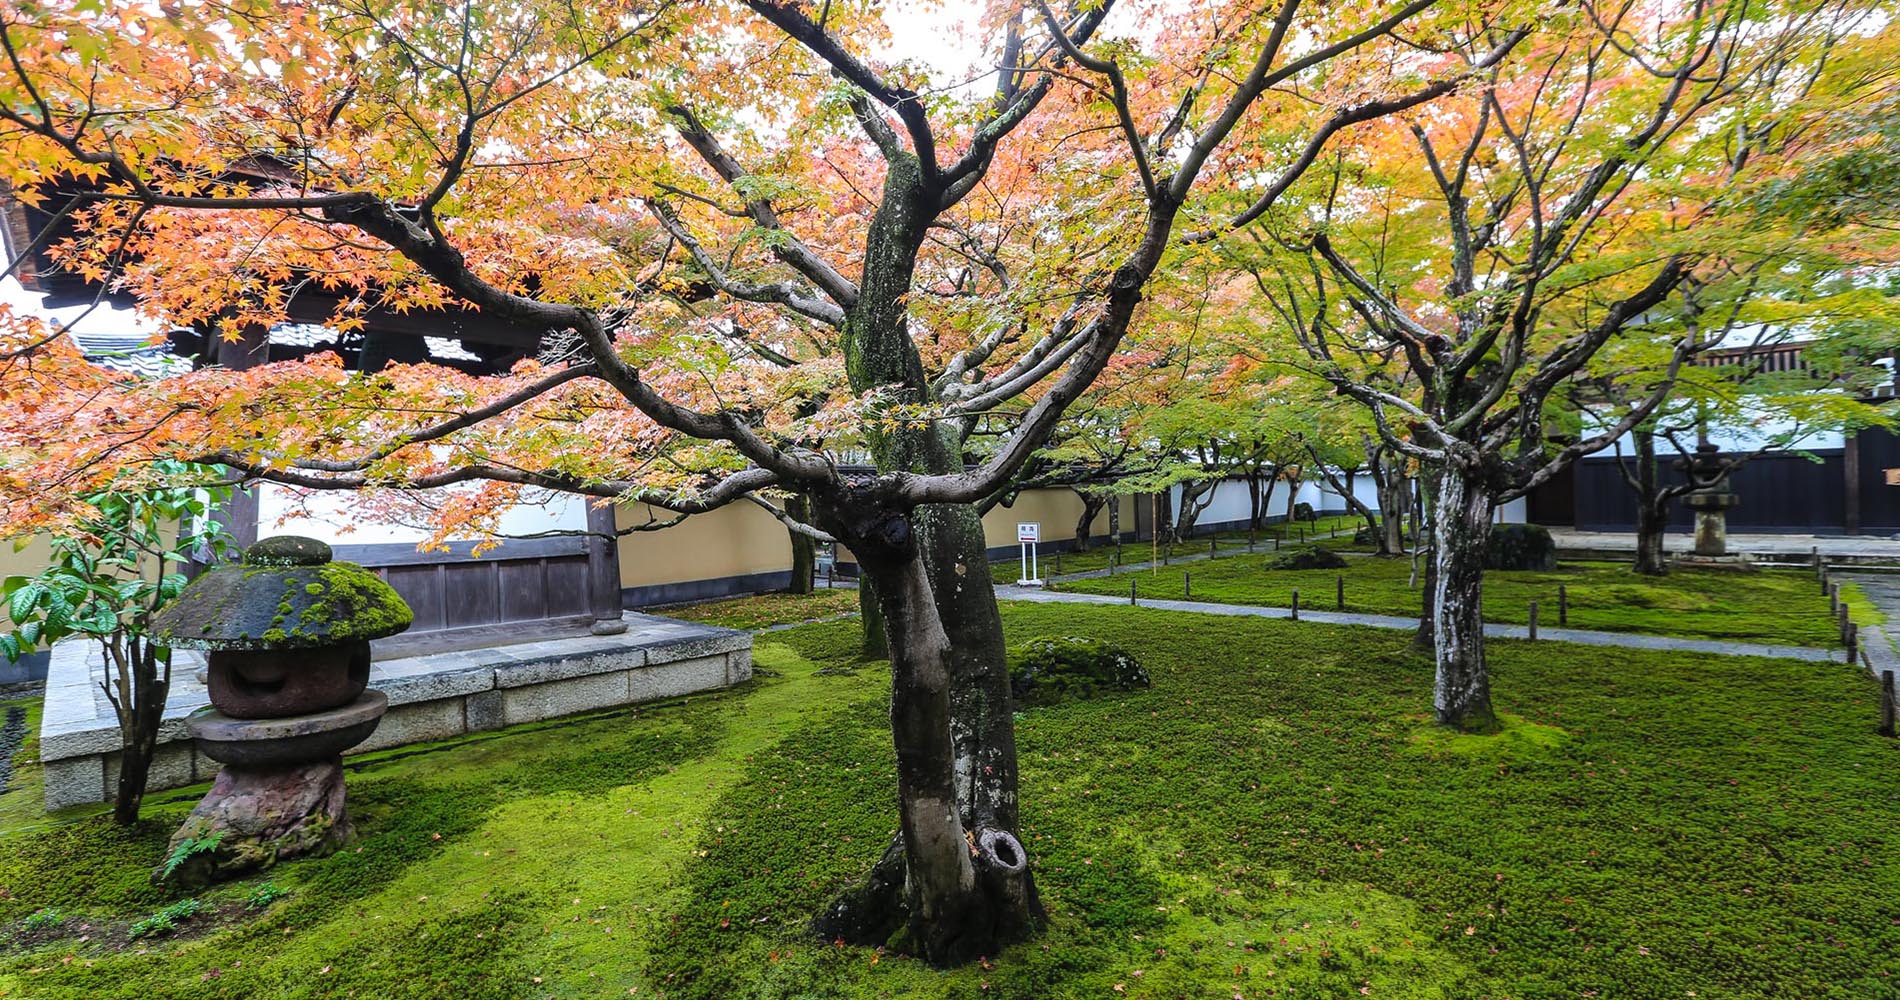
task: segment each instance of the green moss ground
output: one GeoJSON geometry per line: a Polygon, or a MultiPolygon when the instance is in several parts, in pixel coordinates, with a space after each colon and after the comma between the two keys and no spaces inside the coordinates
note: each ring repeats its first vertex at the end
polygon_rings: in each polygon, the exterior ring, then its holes
{"type": "Polygon", "coordinates": [[[731,628],[754,630],[771,626],[827,619],[857,613],[859,609],[859,597],[855,587],[826,588],[822,586],[811,594],[770,593],[697,604],[651,609],[656,614],[731,628]]]}
{"type": "Polygon", "coordinates": [[[165,793],[143,827],[123,835],[98,818],[0,838],[0,929],[17,936],[28,913],[51,904],[72,912],[57,941],[12,940],[0,964],[0,996],[78,998],[944,998],[1581,997],[1900,997],[1900,744],[1873,735],[1876,690],[1842,665],[1495,642],[1495,696],[1509,723],[1500,737],[1448,736],[1427,723],[1431,671],[1394,632],[1116,608],[1009,604],[1004,614],[1011,637],[1084,633],[1129,647],[1153,674],[1153,689],[1021,715],[1026,832],[1053,920],[1045,937],[968,968],[940,974],[905,958],[811,940],[809,915],[874,861],[895,824],[883,665],[854,663],[855,621],[811,625],[763,637],[756,658],[773,672],[740,691],[652,710],[528,728],[364,760],[349,778],[361,839],[342,855],[285,865],[271,876],[290,895],[251,919],[231,911],[257,880],[212,895],[227,922],[185,938],[120,947],[118,929],[169,901],[143,879],[193,795],[165,793]]]}
{"type": "MultiPolygon", "coordinates": [[[[1530,601],[1538,600],[1540,626],[1557,626],[1558,586],[1567,587],[1569,606],[1568,626],[1573,628],[1710,639],[1734,639],[1780,645],[1839,646],[1838,628],[1812,574],[1795,569],[1752,572],[1680,570],[1658,579],[1636,575],[1621,563],[1566,562],[1549,572],[1490,571],[1485,574],[1485,620],[1522,625],[1528,621],[1530,601]]],[[[1208,602],[1287,607],[1296,588],[1303,608],[1330,611],[1336,608],[1336,577],[1345,575],[1347,612],[1417,616],[1422,603],[1421,591],[1409,585],[1410,560],[1350,556],[1347,570],[1269,570],[1270,554],[1229,558],[1062,583],[1061,590],[1125,596],[1133,580],[1141,597],[1182,599],[1185,573],[1191,575],[1191,598],[1208,602]]]]}
{"type": "MultiPolygon", "coordinates": [[[[1119,558],[1125,566],[1160,559],[1164,550],[1170,555],[1205,555],[1212,540],[1223,555],[1245,551],[1249,543],[1249,533],[1241,531],[1208,535],[1175,544],[1171,549],[1166,545],[1154,546],[1147,542],[1129,543],[1122,546],[1118,557],[1116,547],[1097,540],[1097,547],[1087,552],[1061,553],[1060,569],[1063,574],[1104,570],[1110,568],[1111,560],[1119,558]]],[[[1261,529],[1253,538],[1255,548],[1271,551],[1274,539],[1312,538],[1346,532],[1344,536],[1328,541],[1329,546],[1342,549],[1361,548],[1370,550],[1370,546],[1351,545],[1351,532],[1363,526],[1363,520],[1355,516],[1335,515],[1321,518],[1316,522],[1277,523],[1261,529]]],[[[1021,576],[1020,556],[1013,556],[992,563],[992,579],[999,583],[1015,583],[1021,576]]],[[[1046,575],[1056,573],[1057,563],[1054,553],[1044,552],[1041,556],[1042,572],[1046,575]]]]}

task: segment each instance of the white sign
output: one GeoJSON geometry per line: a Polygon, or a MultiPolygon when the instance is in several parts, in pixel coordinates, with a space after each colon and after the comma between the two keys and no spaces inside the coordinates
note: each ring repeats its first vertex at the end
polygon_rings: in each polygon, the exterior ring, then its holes
{"type": "Polygon", "coordinates": [[[1039,568],[1037,556],[1037,545],[1039,541],[1040,525],[1034,522],[1017,523],[1017,531],[1022,563],[1022,575],[1017,584],[1028,586],[1042,586],[1043,582],[1039,576],[1039,568]]]}

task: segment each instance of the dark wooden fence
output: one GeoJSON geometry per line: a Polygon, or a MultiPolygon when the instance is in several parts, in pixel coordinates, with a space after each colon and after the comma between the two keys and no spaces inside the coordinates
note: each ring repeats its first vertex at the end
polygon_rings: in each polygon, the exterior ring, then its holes
{"type": "Polygon", "coordinates": [[[414,633],[517,622],[589,617],[588,558],[581,538],[513,540],[476,559],[470,542],[452,542],[448,552],[422,554],[409,544],[336,545],[336,558],[362,564],[387,580],[415,611],[414,633]]]}
{"type": "MultiPolygon", "coordinates": [[[[1818,449],[1805,455],[1777,454],[1761,456],[1741,466],[1732,476],[1731,489],[1741,497],[1740,505],[1728,512],[1728,527],[1739,532],[1844,534],[1892,534],[1900,531],[1900,485],[1888,485],[1886,469],[1900,469],[1900,438],[1884,430],[1862,431],[1846,448],[1818,449]]],[[[1635,496],[1623,481],[1613,456],[1593,456],[1579,461],[1570,476],[1558,477],[1530,496],[1530,519],[1544,524],[1571,524],[1584,531],[1633,531],[1635,524],[1635,496]]],[[[1692,512],[1678,502],[1671,509],[1670,530],[1692,531],[1692,512]]],[[[1679,483],[1683,474],[1674,468],[1674,454],[1659,458],[1664,482],[1679,483]]]]}

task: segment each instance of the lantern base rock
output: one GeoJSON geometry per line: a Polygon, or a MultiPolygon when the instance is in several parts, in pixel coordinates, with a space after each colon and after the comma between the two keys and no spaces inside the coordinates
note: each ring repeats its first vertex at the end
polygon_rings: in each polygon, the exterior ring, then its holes
{"type": "Polygon", "coordinates": [[[168,858],[183,849],[186,855],[167,880],[182,885],[200,885],[240,877],[292,858],[328,855],[348,841],[351,832],[346,809],[344,774],[340,756],[277,768],[252,768],[231,764],[220,771],[208,792],[172,838],[168,858]]]}

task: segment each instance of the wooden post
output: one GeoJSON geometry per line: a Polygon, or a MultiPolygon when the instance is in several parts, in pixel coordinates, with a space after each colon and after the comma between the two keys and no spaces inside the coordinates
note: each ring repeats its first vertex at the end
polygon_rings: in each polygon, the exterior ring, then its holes
{"type": "Polygon", "coordinates": [[[1532,600],[1529,605],[1529,613],[1528,638],[1533,641],[1537,639],[1538,611],[1539,607],[1537,600],[1532,600]]]}
{"type": "Polygon", "coordinates": [[[1053,576],[1062,576],[1061,561],[1062,554],[1058,550],[1054,555],[1054,572],[1053,576]]]}
{"type": "Polygon", "coordinates": [[[1896,699],[1895,672],[1891,670],[1882,671],[1881,722],[1880,735],[1892,738],[1896,736],[1896,699]]]}
{"type": "Polygon", "coordinates": [[[1279,551],[1280,547],[1280,535],[1276,533],[1273,538],[1274,546],[1274,551],[1279,551]]]}
{"type": "Polygon", "coordinates": [[[1184,595],[1184,599],[1191,599],[1191,572],[1184,571],[1183,579],[1184,595]]]}
{"type": "Polygon", "coordinates": [[[1818,546],[1811,546],[1811,559],[1818,579],[1824,574],[1823,564],[1818,550],[1818,546]]]}
{"type": "Polygon", "coordinates": [[[1858,626],[1850,622],[1847,627],[1846,638],[1846,662],[1852,666],[1857,660],[1858,626]]]}
{"type": "Polygon", "coordinates": [[[1850,535],[1859,534],[1861,529],[1860,450],[1857,434],[1850,431],[1844,435],[1842,459],[1844,503],[1843,516],[1843,532],[1850,535]]]}
{"type": "Polygon", "coordinates": [[[1131,606],[1137,605],[1137,578],[1131,577],[1130,582],[1130,590],[1129,601],[1131,606]]]}
{"type": "Polygon", "coordinates": [[[1561,627],[1567,625],[1567,587],[1560,583],[1558,596],[1559,608],[1559,623],[1561,627]]]}
{"type": "Polygon", "coordinates": [[[1830,584],[1828,591],[1828,595],[1830,603],[1830,614],[1838,614],[1841,607],[1840,589],[1838,584],[1830,584]]]}
{"type": "Polygon", "coordinates": [[[1818,577],[1820,588],[1820,592],[1825,595],[1829,585],[1828,575],[1824,566],[1820,571],[1818,577]]]}
{"type": "Polygon", "coordinates": [[[1217,539],[1210,537],[1210,559],[1215,558],[1217,554],[1217,539]]]}
{"type": "Polygon", "coordinates": [[[1336,575],[1336,610],[1344,612],[1344,580],[1343,575],[1336,575]]]}
{"type": "Polygon", "coordinates": [[[617,521],[615,507],[612,503],[585,499],[587,534],[584,546],[589,594],[589,610],[595,619],[589,630],[596,635],[610,635],[624,633],[628,626],[622,618],[622,595],[617,553],[617,521]]]}
{"type": "Polygon", "coordinates": [[[1836,608],[1839,627],[1844,642],[1846,640],[1851,624],[1849,620],[1847,609],[1843,607],[1836,608]]]}
{"type": "Polygon", "coordinates": [[[1291,620],[1295,621],[1299,621],[1299,591],[1295,588],[1292,592],[1291,605],[1291,620]]]}

